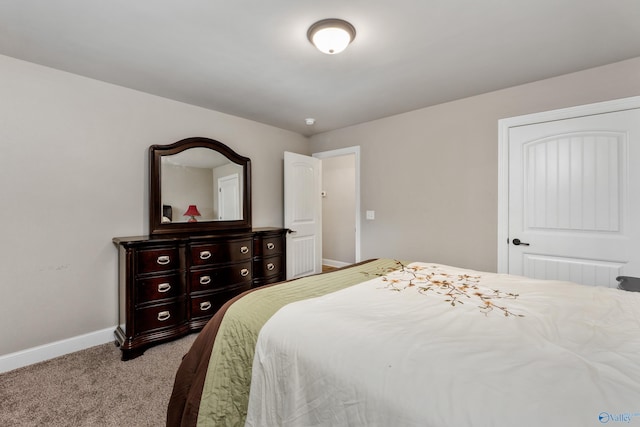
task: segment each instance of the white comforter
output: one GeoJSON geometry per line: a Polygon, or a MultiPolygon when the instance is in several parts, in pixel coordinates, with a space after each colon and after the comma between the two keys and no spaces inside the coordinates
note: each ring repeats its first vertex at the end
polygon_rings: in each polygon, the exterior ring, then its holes
{"type": "Polygon", "coordinates": [[[432,264],[413,263],[409,272],[391,274],[325,296],[287,305],[275,314],[261,330],[255,353],[247,426],[557,426],[640,425],[640,293],[554,281],[543,281],[473,271],[432,264]],[[447,294],[454,286],[458,291],[447,294]]]}

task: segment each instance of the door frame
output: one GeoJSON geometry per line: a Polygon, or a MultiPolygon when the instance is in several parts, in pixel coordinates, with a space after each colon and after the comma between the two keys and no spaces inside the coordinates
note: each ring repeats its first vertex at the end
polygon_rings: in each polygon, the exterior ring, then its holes
{"type": "Polygon", "coordinates": [[[640,96],[625,98],[542,112],[502,119],[498,121],[499,150],[498,155],[498,219],[497,252],[497,273],[508,273],[509,259],[508,235],[509,231],[509,173],[509,134],[510,128],[552,121],[582,117],[632,109],[640,108],[640,96]]]}
{"type": "Polygon", "coordinates": [[[353,146],[344,148],[315,153],[312,154],[312,157],[322,159],[334,157],[338,157],[347,155],[354,154],[355,160],[355,213],[355,261],[356,263],[361,261],[361,232],[360,183],[360,146],[353,146]]]}

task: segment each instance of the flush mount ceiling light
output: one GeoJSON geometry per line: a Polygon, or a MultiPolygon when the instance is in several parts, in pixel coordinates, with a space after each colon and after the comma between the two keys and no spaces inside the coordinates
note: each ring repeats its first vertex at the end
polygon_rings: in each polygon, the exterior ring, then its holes
{"type": "Polygon", "coordinates": [[[312,24],[307,33],[307,37],[312,44],[322,52],[328,54],[336,54],[341,52],[354,40],[356,33],[355,28],[349,23],[340,19],[325,19],[312,24]]]}

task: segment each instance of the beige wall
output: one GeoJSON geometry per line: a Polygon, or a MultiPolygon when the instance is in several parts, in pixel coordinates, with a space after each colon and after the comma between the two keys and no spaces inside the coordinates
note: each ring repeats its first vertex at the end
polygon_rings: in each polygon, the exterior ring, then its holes
{"type": "Polygon", "coordinates": [[[168,144],[187,137],[204,136],[223,142],[242,155],[252,159],[253,221],[255,226],[282,226],[283,154],[284,150],[309,154],[307,139],[300,135],[251,121],[169,100],[6,57],[0,55],[0,181],[2,238],[0,244],[0,355],[112,327],[117,324],[117,251],[111,241],[113,237],[145,234],[148,230],[148,147],[153,144],[168,144]]]}
{"type": "Polygon", "coordinates": [[[640,57],[631,60],[460,100],[318,135],[311,137],[312,153],[356,145],[361,145],[362,258],[387,257],[445,263],[482,270],[495,271],[497,266],[498,119],[631,96],[640,95],[640,57]],[[370,222],[364,219],[364,210],[376,210],[376,219],[370,222]]]}

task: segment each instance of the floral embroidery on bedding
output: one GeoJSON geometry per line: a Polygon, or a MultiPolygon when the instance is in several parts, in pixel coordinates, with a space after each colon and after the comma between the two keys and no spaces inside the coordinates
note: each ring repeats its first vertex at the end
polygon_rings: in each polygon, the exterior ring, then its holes
{"type": "Polygon", "coordinates": [[[465,304],[465,301],[478,304],[479,311],[487,315],[494,311],[502,312],[504,316],[524,317],[524,315],[514,313],[509,309],[497,301],[501,300],[515,299],[520,295],[479,286],[481,275],[458,274],[447,272],[440,267],[434,265],[430,266],[418,265],[408,266],[397,260],[397,266],[384,269],[381,273],[375,273],[385,284],[384,289],[399,292],[415,287],[420,294],[434,294],[442,296],[447,303],[454,307],[458,304],[465,304]]]}

